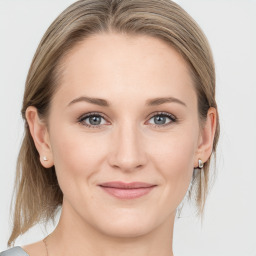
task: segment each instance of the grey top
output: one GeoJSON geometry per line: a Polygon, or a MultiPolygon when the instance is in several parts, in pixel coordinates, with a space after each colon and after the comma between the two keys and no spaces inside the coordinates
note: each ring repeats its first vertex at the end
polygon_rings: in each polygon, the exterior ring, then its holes
{"type": "Polygon", "coordinates": [[[0,256],[30,256],[19,246],[15,246],[15,247],[8,249],[2,252],[0,252],[0,256]]]}

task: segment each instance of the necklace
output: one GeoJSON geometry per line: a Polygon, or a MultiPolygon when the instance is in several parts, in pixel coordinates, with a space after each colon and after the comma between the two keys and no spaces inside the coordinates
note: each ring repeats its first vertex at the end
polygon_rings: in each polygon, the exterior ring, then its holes
{"type": "Polygon", "coordinates": [[[48,236],[43,239],[43,240],[46,250],[46,255],[49,256],[48,253],[48,249],[47,245],[46,240],[48,237],[48,236]]]}
{"type": "MultiPolygon", "coordinates": [[[[43,240],[45,247],[46,251],[46,255],[49,256],[48,251],[48,249],[46,239],[47,239],[49,235],[47,236],[43,239],[43,240]]],[[[173,256],[174,256],[174,255],[173,254],[173,256]]]]}

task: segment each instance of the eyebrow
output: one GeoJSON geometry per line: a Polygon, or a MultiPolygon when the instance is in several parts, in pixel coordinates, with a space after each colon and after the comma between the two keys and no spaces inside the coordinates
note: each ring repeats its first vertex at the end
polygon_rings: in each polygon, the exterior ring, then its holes
{"type": "MultiPolygon", "coordinates": [[[[157,97],[159,98],[148,99],[146,102],[146,106],[157,106],[166,103],[177,103],[187,107],[187,105],[182,101],[174,97],[157,97]]],[[[80,102],[86,102],[100,106],[105,107],[110,107],[111,105],[107,100],[99,98],[95,98],[83,96],[81,97],[79,97],[71,101],[68,105],[69,106],[75,103],[80,102]]]]}

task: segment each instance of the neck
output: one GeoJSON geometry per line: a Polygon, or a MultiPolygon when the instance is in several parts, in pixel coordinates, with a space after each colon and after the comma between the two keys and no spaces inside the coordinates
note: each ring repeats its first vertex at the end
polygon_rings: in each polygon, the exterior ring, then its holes
{"type": "Polygon", "coordinates": [[[63,205],[62,211],[59,223],[53,232],[47,239],[47,241],[49,256],[73,255],[82,256],[110,256],[114,255],[125,256],[131,255],[136,256],[153,256],[157,255],[166,256],[173,256],[172,248],[173,232],[175,212],[164,222],[159,225],[153,230],[144,234],[122,237],[117,237],[102,233],[83,219],[76,213],[69,208],[63,205]]]}

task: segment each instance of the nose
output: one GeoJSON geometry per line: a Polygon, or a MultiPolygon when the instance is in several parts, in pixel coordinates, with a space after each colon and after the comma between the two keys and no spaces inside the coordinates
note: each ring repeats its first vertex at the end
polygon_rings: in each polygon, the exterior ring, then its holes
{"type": "Polygon", "coordinates": [[[145,165],[147,160],[146,157],[146,153],[142,135],[141,130],[130,122],[126,122],[121,125],[123,126],[116,127],[115,131],[113,131],[112,143],[111,143],[109,159],[109,163],[113,168],[117,168],[124,172],[129,172],[137,170],[141,168],[145,165]]]}

